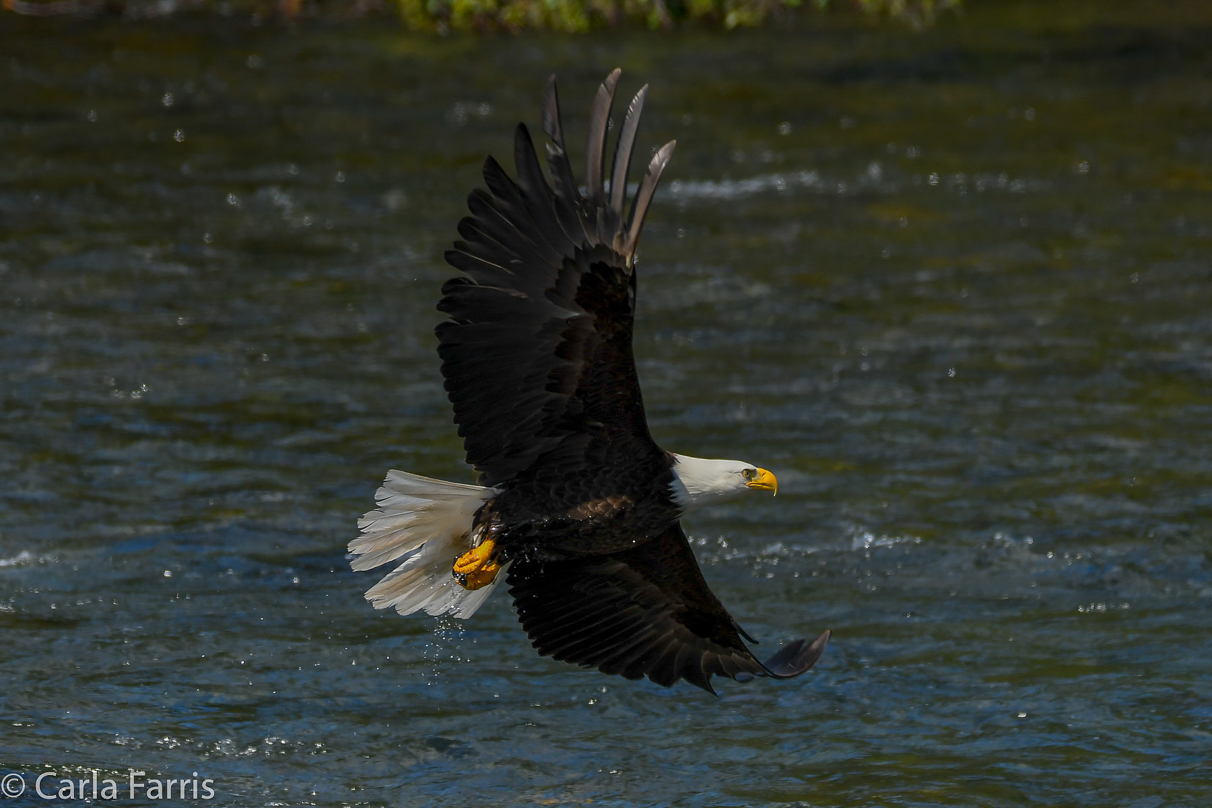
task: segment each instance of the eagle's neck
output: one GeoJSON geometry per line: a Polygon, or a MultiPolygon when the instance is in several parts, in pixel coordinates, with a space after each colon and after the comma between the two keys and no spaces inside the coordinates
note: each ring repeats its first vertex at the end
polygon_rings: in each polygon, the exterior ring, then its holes
{"type": "Polygon", "coordinates": [[[685,512],[718,502],[737,494],[737,469],[745,465],[732,460],[698,458],[670,453],[675,461],[672,467],[674,478],[670,486],[674,504],[685,512]]]}

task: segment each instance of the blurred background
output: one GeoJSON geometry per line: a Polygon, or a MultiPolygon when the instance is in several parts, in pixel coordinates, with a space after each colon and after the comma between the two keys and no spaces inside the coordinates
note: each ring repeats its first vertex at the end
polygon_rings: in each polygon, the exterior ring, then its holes
{"type": "Polygon", "coordinates": [[[0,772],[209,777],[223,805],[1205,806],[1212,802],[1212,458],[1212,7],[1202,2],[986,2],[775,7],[730,25],[726,5],[583,11],[585,33],[565,34],[554,4],[512,23],[503,10],[361,6],[115,4],[46,7],[6,0],[0,34],[0,772]],[[596,83],[619,65],[624,95],[651,83],[639,149],[679,140],[642,242],[636,352],[654,437],[674,452],[745,459],[776,471],[780,496],[710,509],[687,524],[709,583],[767,655],[785,641],[831,628],[836,636],[816,670],[795,682],[718,683],[722,697],[605,677],[535,656],[502,592],[468,623],[374,612],[361,595],[379,576],[350,572],[344,549],[389,467],[470,483],[441,384],[432,332],[446,249],[487,152],[511,166],[512,127],[523,120],[536,132],[546,77],[556,72],[576,166],[596,83]]]}

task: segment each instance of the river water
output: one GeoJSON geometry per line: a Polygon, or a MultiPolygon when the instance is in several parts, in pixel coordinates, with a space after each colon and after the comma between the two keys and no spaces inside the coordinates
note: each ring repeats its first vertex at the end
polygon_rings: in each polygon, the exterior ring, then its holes
{"type": "Polygon", "coordinates": [[[91,777],[208,778],[222,805],[1206,806],[1212,802],[1212,315],[1212,16],[1199,4],[973,5],[924,33],[812,15],[793,31],[428,39],[405,36],[390,22],[284,27],[188,16],[153,22],[0,20],[0,773],[91,777]],[[557,71],[576,155],[595,82],[617,64],[626,93],[651,82],[640,148],[680,141],[644,235],[636,348],[653,435],[671,451],[742,459],[776,471],[781,493],[708,510],[687,524],[708,581],[767,655],[783,641],[833,628],[835,639],[813,672],[792,682],[719,683],[721,697],[601,676],[535,656],[501,592],[468,624],[375,612],[361,597],[377,576],[350,572],[343,550],[387,468],[470,482],[441,387],[432,331],[445,249],[486,152],[508,159],[514,123],[536,124],[543,82],[557,71]]]}

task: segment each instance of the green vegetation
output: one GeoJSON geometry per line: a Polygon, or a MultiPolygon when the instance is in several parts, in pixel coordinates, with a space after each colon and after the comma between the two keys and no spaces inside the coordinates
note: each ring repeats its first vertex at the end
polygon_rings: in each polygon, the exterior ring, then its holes
{"type": "MultiPolygon", "coordinates": [[[[794,10],[805,5],[827,11],[831,0],[397,0],[403,18],[410,27],[422,30],[540,29],[576,32],[628,24],[659,28],[670,28],[687,21],[730,29],[786,19],[794,10]]],[[[898,18],[917,26],[930,22],[938,9],[958,4],[955,0],[850,0],[850,4],[873,16],[888,16],[898,18]]]]}
{"type": "Polygon", "coordinates": [[[155,17],[178,12],[207,11],[221,14],[291,19],[302,16],[361,16],[369,14],[397,14],[408,29],[438,33],[453,31],[519,31],[528,29],[573,32],[624,26],[641,26],[666,30],[686,23],[728,29],[758,25],[768,21],[785,22],[804,5],[823,13],[837,7],[855,8],[872,17],[897,19],[917,28],[932,22],[937,12],[959,6],[962,0],[0,0],[5,10],[28,16],[94,16],[117,13],[127,17],[155,17]]]}

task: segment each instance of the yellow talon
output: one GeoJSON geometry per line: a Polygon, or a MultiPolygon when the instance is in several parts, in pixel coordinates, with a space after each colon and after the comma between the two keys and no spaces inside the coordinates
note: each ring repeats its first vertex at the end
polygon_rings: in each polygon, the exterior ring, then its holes
{"type": "Polygon", "coordinates": [[[456,580],[463,588],[470,590],[476,590],[492,583],[500,569],[500,565],[495,557],[495,541],[488,539],[455,560],[453,567],[453,573],[456,580]]]}

